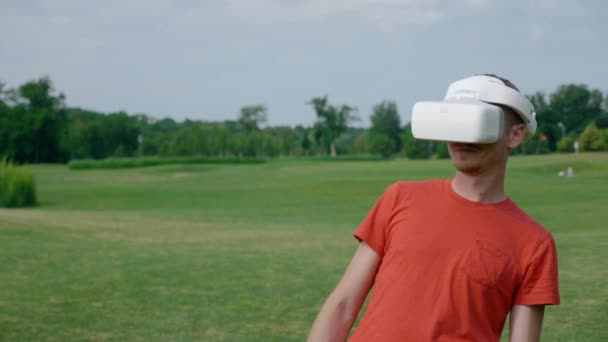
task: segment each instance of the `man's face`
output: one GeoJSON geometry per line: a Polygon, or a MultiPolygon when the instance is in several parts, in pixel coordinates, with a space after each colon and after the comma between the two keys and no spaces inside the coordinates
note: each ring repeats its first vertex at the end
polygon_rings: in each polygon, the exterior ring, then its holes
{"type": "Polygon", "coordinates": [[[509,109],[503,109],[505,120],[504,131],[502,136],[497,142],[490,144],[477,144],[449,142],[448,148],[453,164],[457,170],[463,173],[471,175],[477,175],[482,173],[487,170],[498,167],[505,167],[510,151],[520,144],[525,134],[525,128],[523,124],[515,124],[515,114],[509,109]]]}
{"type": "Polygon", "coordinates": [[[503,147],[502,139],[497,142],[490,144],[481,144],[459,143],[452,142],[448,143],[448,148],[453,164],[457,170],[463,173],[473,175],[477,175],[492,167],[503,165],[505,162],[507,153],[503,147]]]}

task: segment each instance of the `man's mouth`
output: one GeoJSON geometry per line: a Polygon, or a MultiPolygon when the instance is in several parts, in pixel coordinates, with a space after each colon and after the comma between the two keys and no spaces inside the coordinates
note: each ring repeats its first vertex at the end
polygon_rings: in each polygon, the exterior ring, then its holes
{"type": "Polygon", "coordinates": [[[457,151],[458,152],[477,152],[481,150],[481,146],[477,144],[456,143],[455,143],[452,146],[453,150],[457,151]]]}

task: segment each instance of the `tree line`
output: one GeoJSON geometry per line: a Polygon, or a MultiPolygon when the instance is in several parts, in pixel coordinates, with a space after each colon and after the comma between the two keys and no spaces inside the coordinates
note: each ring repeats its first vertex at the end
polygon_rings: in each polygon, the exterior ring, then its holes
{"type": "MultiPolygon", "coordinates": [[[[233,120],[211,122],[189,119],[179,122],[169,118],[158,119],[142,114],[129,114],[124,111],[105,113],[65,106],[65,94],[57,93],[49,76],[25,82],[17,88],[7,88],[0,81],[0,156],[21,163],[45,163],[66,162],[72,159],[145,156],[171,156],[248,157],[269,158],[281,156],[308,156],[348,154],[364,155],[371,154],[386,157],[401,155],[414,159],[449,157],[446,144],[420,141],[413,138],[409,122],[402,126],[397,105],[392,101],[383,101],[375,105],[370,115],[371,127],[367,129],[351,127],[360,118],[356,108],[345,104],[339,105],[331,104],[327,96],[315,97],[308,102],[317,119],[313,126],[266,126],[268,112],[264,104],[244,105],[233,120]]],[[[538,128],[535,136],[528,138],[514,153],[530,154],[573,151],[577,140],[582,151],[597,151],[608,150],[608,95],[580,84],[560,85],[551,95],[537,92],[529,96],[537,111],[538,128]]]]}

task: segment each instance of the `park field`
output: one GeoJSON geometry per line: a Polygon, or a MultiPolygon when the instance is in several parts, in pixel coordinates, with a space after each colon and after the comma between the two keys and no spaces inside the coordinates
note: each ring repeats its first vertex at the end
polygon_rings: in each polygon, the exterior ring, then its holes
{"type": "MultiPolygon", "coordinates": [[[[398,180],[450,177],[454,173],[449,161],[410,161],[398,159],[390,161],[275,161],[252,165],[168,165],[135,169],[69,171],[66,166],[49,165],[31,166],[37,179],[40,206],[32,209],[0,209],[0,341],[78,341],[82,340],[175,341],[303,341],[321,304],[336,284],[357,246],[351,234],[386,187],[398,180]]],[[[507,192],[523,209],[553,232],[558,247],[562,305],[546,309],[543,341],[608,341],[608,154],[512,157],[508,171],[507,192]],[[572,165],[576,177],[557,177],[559,171],[572,165]]]]}

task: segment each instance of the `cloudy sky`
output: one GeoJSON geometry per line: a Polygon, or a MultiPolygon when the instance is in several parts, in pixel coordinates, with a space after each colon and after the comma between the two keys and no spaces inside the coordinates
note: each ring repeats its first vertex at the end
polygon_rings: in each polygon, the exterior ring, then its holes
{"type": "Polygon", "coordinates": [[[511,79],[523,92],[552,91],[561,83],[582,83],[608,93],[608,1],[536,0],[525,1],[457,0],[163,0],[130,1],[0,0],[0,81],[13,87],[44,75],[50,76],[58,90],[66,94],[68,105],[106,112],[124,110],[130,113],[145,113],[151,116],[211,120],[235,119],[242,105],[261,103],[267,105],[269,122],[273,125],[311,124],[316,116],[307,102],[313,97],[327,94],[331,103],[356,106],[362,119],[358,125],[367,127],[372,107],[383,99],[397,101],[403,122],[408,120],[414,101],[441,99],[450,81],[478,73],[495,73],[511,79]]]}

